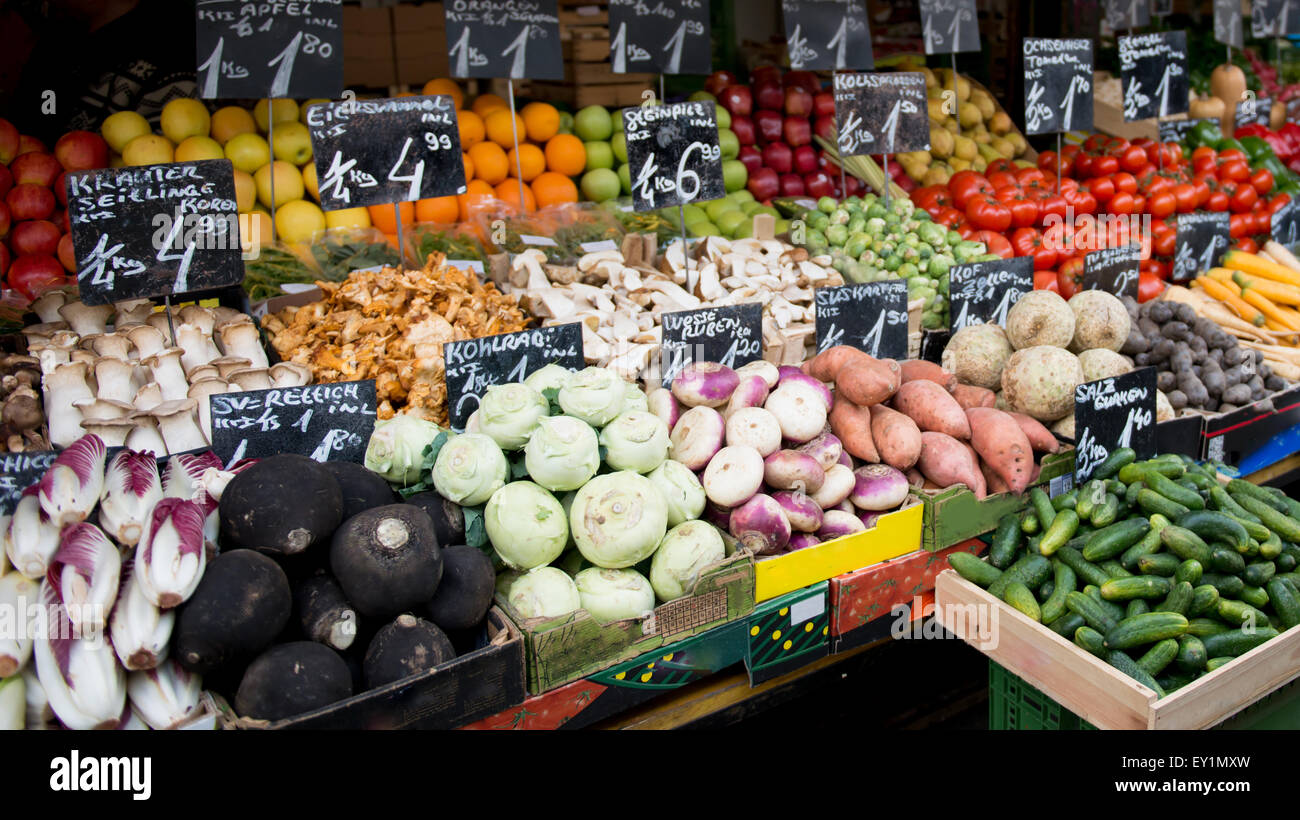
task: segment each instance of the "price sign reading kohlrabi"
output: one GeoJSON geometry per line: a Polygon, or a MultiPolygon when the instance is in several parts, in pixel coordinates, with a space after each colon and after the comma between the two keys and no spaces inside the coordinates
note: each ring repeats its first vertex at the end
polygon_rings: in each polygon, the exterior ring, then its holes
{"type": "Polygon", "coordinates": [[[1136,243],[1125,246],[1108,248],[1092,252],[1086,254],[1084,259],[1083,290],[1102,290],[1118,297],[1129,296],[1136,299],[1138,295],[1140,248],[1136,243]]]}
{"type": "Polygon", "coordinates": [[[1145,367],[1123,375],[1078,385],[1075,390],[1074,422],[1075,428],[1075,484],[1080,487],[1092,476],[1098,466],[1115,450],[1125,447],[1135,449],[1138,461],[1155,456],[1156,371],[1151,367],[1145,367]]]}
{"type": "Polygon", "coordinates": [[[667,105],[630,107],[622,111],[628,162],[632,185],[632,200],[635,211],[646,211],[693,202],[721,199],[726,193],[723,180],[715,106],[712,102],[686,102],[667,105]]]}
{"type": "Polygon", "coordinates": [[[564,75],[557,0],[448,0],[444,4],[448,53],[452,76],[458,77],[560,80],[564,75]]]}
{"type": "Polygon", "coordinates": [[[927,110],[927,95],[924,74],[911,72],[890,73],[841,73],[834,76],[834,97],[838,148],[843,156],[930,150],[930,128],[927,110]]]}
{"type": "Polygon", "coordinates": [[[1177,282],[1185,282],[1217,265],[1230,244],[1230,221],[1227,212],[1197,212],[1178,215],[1175,257],[1170,280],[1177,282]]]}
{"type": "Polygon", "coordinates": [[[1243,47],[1243,30],[1240,0],[1213,0],[1213,11],[1214,37],[1219,42],[1239,49],[1243,47]]]}
{"type": "Polygon", "coordinates": [[[869,70],[875,68],[865,0],[782,0],[783,20],[791,69],[802,70],[869,70]]]}
{"type": "Polygon", "coordinates": [[[950,268],[950,327],[954,332],[968,326],[982,324],[997,324],[1005,327],[1007,311],[1025,294],[1033,290],[1033,256],[1025,256],[985,262],[955,265],[950,268]]]}
{"type": "Polygon", "coordinates": [[[1025,75],[1025,130],[1027,135],[1093,130],[1093,95],[1092,91],[1093,61],[1092,40],[1082,39],[1025,38],[1022,43],[1025,75]]]}
{"type": "Polygon", "coordinates": [[[667,74],[707,74],[711,69],[711,54],[709,8],[708,0],[611,0],[609,7],[610,29],[610,60],[613,73],[648,72],[667,74]]]}
{"type": "Polygon", "coordinates": [[[1188,110],[1188,92],[1187,39],[1185,31],[1172,31],[1118,37],[1118,44],[1123,94],[1123,113],[1125,121],[1134,121],[1182,113],[1188,110]]]}
{"type": "Polygon", "coordinates": [[[556,364],[572,371],[580,370],[584,365],[581,327],[577,322],[524,331],[449,342],[444,347],[445,369],[449,418],[452,428],[463,429],[470,415],[478,408],[480,400],[489,386],[520,381],[548,364],[556,364]]]}
{"type": "Polygon", "coordinates": [[[907,353],[908,318],[906,281],[888,280],[877,282],[848,284],[842,286],[819,288],[814,291],[815,329],[818,352],[840,345],[849,345],[878,358],[905,358],[907,353]]]}
{"type": "Polygon", "coordinates": [[[945,54],[976,51],[981,49],[975,0],[919,0],[919,7],[926,55],[945,54]]]}
{"type": "Polygon", "coordinates": [[[336,98],[343,86],[342,4],[336,0],[332,2],[248,2],[244,0],[196,0],[196,26],[197,84],[201,99],[286,97],[295,98],[336,98]]]}

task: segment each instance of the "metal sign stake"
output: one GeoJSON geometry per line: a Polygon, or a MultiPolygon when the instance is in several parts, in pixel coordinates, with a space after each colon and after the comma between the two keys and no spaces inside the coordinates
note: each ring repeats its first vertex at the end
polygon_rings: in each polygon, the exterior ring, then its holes
{"type": "Polygon", "coordinates": [[[515,161],[519,188],[519,210],[521,215],[527,212],[524,182],[522,178],[521,153],[519,149],[517,119],[512,78],[508,78],[508,87],[509,107],[512,119],[512,133],[516,157],[515,161]]]}

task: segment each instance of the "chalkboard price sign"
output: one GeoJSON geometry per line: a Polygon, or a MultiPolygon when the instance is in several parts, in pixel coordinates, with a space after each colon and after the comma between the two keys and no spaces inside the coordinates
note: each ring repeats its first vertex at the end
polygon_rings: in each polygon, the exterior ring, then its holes
{"type": "Polygon", "coordinates": [[[1087,481],[1109,454],[1120,448],[1127,447],[1135,449],[1138,461],[1155,456],[1156,438],[1156,373],[1154,368],[1145,367],[1123,375],[1076,386],[1074,416],[1076,454],[1075,483],[1080,486],[1087,481]]]}
{"type": "Polygon", "coordinates": [[[1033,256],[1026,256],[978,263],[954,265],[949,272],[951,330],[956,331],[968,326],[983,324],[997,324],[1005,327],[1007,311],[1025,294],[1033,290],[1033,256]]]}
{"type": "Polygon", "coordinates": [[[930,128],[928,115],[925,79],[923,74],[911,72],[890,73],[843,73],[835,75],[833,83],[838,148],[843,156],[930,150],[930,128]]]}
{"type": "Polygon", "coordinates": [[[685,102],[666,105],[625,108],[622,113],[628,162],[632,183],[632,199],[635,210],[642,211],[722,198],[726,193],[723,181],[715,105],[711,102],[685,102]]]}
{"type": "Polygon", "coordinates": [[[206,99],[283,97],[300,98],[331,98],[338,95],[343,87],[342,4],[338,2],[248,2],[244,0],[197,0],[195,32],[199,97],[206,99]]]}
{"type": "Polygon", "coordinates": [[[885,281],[819,288],[814,291],[815,327],[818,352],[840,345],[849,345],[878,358],[906,359],[908,328],[907,293],[906,282],[902,280],[885,281]]]}
{"type": "Polygon", "coordinates": [[[1150,0],[1104,0],[1103,5],[1104,9],[1105,21],[1112,31],[1130,30],[1147,26],[1150,22],[1150,0]]]}
{"type": "Polygon", "coordinates": [[[1251,20],[1252,34],[1253,38],[1280,37],[1300,33],[1300,7],[1297,7],[1295,0],[1251,0],[1251,20]]]}
{"type": "Polygon", "coordinates": [[[1222,212],[1199,212],[1182,214],[1177,217],[1176,249],[1171,276],[1172,281],[1179,282],[1187,281],[1217,265],[1222,255],[1228,248],[1230,241],[1230,225],[1229,214],[1222,212]]]}
{"type": "Polygon", "coordinates": [[[975,0],[918,0],[926,55],[945,54],[976,51],[981,49],[975,0]]]}
{"type": "Polygon", "coordinates": [[[1197,118],[1192,119],[1162,120],[1158,121],[1159,137],[1162,142],[1183,142],[1188,134],[1199,124],[1203,122],[1212,122],[1218,124],[1219,120],[1212,118],[1197,118]]]}
{"type": "Polygon", "coordinates": [[[1083,289],[1088,290],[1093,289],[1102,290],[1119,297],[1127,295],[1136,299],[1138,292],[1140,249],[1135,243],[1124,247],[1107,248],[1086,254],[1083,278],[1083,289]]]}
{"type": "Polygon", "coordinates": [[[1091,40],[1075,39],[1025,38],[1022,43],[1025,75],[1025,113],[1026,133],[1032,135],[1073,131],[1091,131],[1093,122],[1093,53],[1091,40]]]}
{"type": "Polygon", "coordinates": [[[444,2],[448,51],[452,77],[459,77],[561,80],[564,75],[557,0],[472,0],[472,2],[444,2]]]}
{"type": "Polygon", "coordinates": [[[480,399],[489,386],[521,382],[529,375],[549,364],[555,364],[573,371],[581,370],[585,365],[581,328],[578,322],[536,329],[451,342],[444,345],[445,372],[450,422],[455,429],[463,429],[470,415],[478,408],[480,399]]]}
{"type": "Polygon", "coordinates": [[[610,41],[610,62],[614,73],[647,72],[666,74],[708,74],[711,69],[711,32],[708,0],[611,0],[609,5],[610,41]]]}
{"type": "Polygon", "coordinates": [[[212,422],[213,451],[228,464],[243,458],[262,458],[281,453],[303,455],[318,461],[341,461],[362,462],[375,423],[376,403],[375,380],[334,383],[210,395],[209,399],[212,422]]]}
{"type": "Polygon", "coordinates": [[[1271,235],[1274,240],[1291,249],[1300,241],[1300,209],[1294,199],[1285,204],[1271,215],[1271,235]]]}
{"type": "Polygon", "coordinates": [[[783,18],[789,59],[792,68],[798,70],[869,70],[874,68],[874,59],[865,2],[861,0],[782,0],[783,18]]]}
{"type": "Polygon", "coordinates": [[[1171,15],[1173,10],[1173,0],[1152,0],[1150,14],[1154,17],[1163,17],[1171,15]]]}
{"type": "Polygon", "coordinates": [[[666,313],[662,314],[661,385],[669,388],[676,375],[692,362],[717,362],[733,369],[762,358],[762,305],[757,302],[736,305],[666,313]]]}
{"type": "Polygon", "coordinates": [[[1182,113],[1188,111],[1188,91],[1187,40],[1185,31],[1174,31],[1117,37],[1123,92],[1124,120],[1133,121],[1182,113]]]}
{"type": "Polygon", "coordinates": [[[34,452],[0,454],[0,514],[8,515],[12,514],[24,491],[38,482],[57,457],[57,451],[38,451],[34,452]]]}
{"type": "Polygon", "coordinates": [[[351,100],[313,105],[309,108],[307,123],[313,146],[321,205],[326,211],[465,193],[466,183],[454,102],[451,96],[440,95],[359,101],[351,100]]]}
{"type": "Polygon", "coordinates": [[[93,305],[138,298],[177,294],[240,284],[244,275],[232,164],[227,159],[186,162],[67,173],[67,199],[81,302],[93,305]]]}
{"type": "Polygon", "coordinates": [[[1235,127],[1239,128],[1252,124],[1269,125],[1272,102],[1271,98],[1265,97],[1256,98],[1253,91],[1246,90],[1247,99],[1241,101],[1236,104],[1234,116],[1235,127]]]}
{"type": "Polygon", "coordinates": [[[1213,23],[1215,40],[1219,42],[1239,49],[1243,47],[1243,30],[1240,0],[1213,0],[1213,23]]]}

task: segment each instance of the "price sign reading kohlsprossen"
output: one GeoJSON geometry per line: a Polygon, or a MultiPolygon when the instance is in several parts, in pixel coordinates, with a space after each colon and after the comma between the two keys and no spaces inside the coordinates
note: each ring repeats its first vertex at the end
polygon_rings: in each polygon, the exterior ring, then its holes
{"type": "Polygon", "coordinates": [[[923,74],[910,72],[890,73],[840,73],[833,78],[838,148],[843,156],[917,151],[929,151],[930,135],[925,79],[923,74]]]}
{"type": "Polygon", "coordinates": [[[967,52],[981,50],[975,0],[920,0],[919,6],[926,55],[967,52]]]}
{"type": "Polygon", "coordinates": [[[448,0],[444,4],[447,43],[452,76],[459,77],[560,80],[564,75],[557,0],[448,0]]]}
{"type": "Polygon", "coordinates": [[[791,68],[799,70],[868,70],[875,68],[865,0],[782,0],[783,19],[791,68]]]}
{"type": "Polygon", "coordinates": [[[1093,102],[1092,87],[1093,65],[1092,41],[1083,39],[1024,38],[1023,45],[1025,80],[1025,113],[1026,133],[1030,135],[1075,131],[1091,131],[1093,122],[1093,102]]]}
{"type": "Polygon", "coordinates": [[[1023,256],[1009,259],[952,266],[949,273],[951,330],[956,331],[968,326],[983,324],[997,324],[1005,326],[1007,312],[1024,294],[1033,290],[1033,256],[1023,256]]]}
{"type": "Polygon", "coordinates": [[[626,108],[622,114],[634,209],[642,211],[722,198],[726,193],[723,181],[715,105],[710,102],[686,102],[669,105],[626,108]]]}
{"type": "Polygon", "coordinates": [[[818,352],[840,345],[852,346],[878,358],[905,358],[907,353],[908,320],[906,283],[901,279],[815,289],[814,296],[816,339],[818,352]]]}
{"type": "Polygon", "coordinates": [[[1117,37],[1123,92],[1123,112],[1126,122],[1183,113],[1188,109],[1188,91],[1187,40],[1185,31],[1175,31],[1117,37]]]}
{"type": "Polygon", "coordinates": [[[195,29],[199,96],[204,99],[277,97],[304,98],[332,98],[343,88],[342,5],[338,0],[305,0],[301,2],[248,2],[244,0],[197,0],[195,29]]]}
{"type": "Polygon", "coordinates": [[[1075,426],[1075,483],[1080,486],[1092,476],[1098,466],[1115,450],[1125,447],[1135,449],[1138,461],[1155,456],[1156,373],[1154,368],[1145,367],[1123,375],[1078,385],[1075,390],[1074,422],[1075,426]]]}
{"type": "Polygon", "coordinates": [[[711,68],[711,57],[709,5],[706,0],[612,0],[609,5],[610,31],[610,62],[614,73],[651,72],[666,74],[707,74],[711,68]]]}
{"type": "Polygon", "coordinates": [[[1171,278],[1175,282],[1187,281],[1217,265],[1223,253],[1227,250],[1230,240],[1230,223],[1229,214],[1222,212],[1197,212],[1178,215],[1176,246],[1171,278]]]}

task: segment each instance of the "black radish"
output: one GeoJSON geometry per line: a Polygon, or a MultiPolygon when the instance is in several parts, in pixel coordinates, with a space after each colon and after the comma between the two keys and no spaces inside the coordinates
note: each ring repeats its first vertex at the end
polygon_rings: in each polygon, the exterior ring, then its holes
{"type": "Polygon", "coordinates": [[[449,639],[435,624],[405,613],[378,631],[368,648],[363,663],[364,675],[368,689],[373,689],[418,674],[454,658],[456,653],[449,639]]]}
{"type": "Polygon", "coordinates": [[[173,634],[173,654],[186,669],[204,675],[226,664],[253,655],[271,644],[289,620],[292,602],[288,579],[274,560],[253,550],[239,549],[222,553],[209,563],[193,595],[178,609],[173,634]]]}
{"type": "Polygon", "coordinates": [[[406,499],[406,503],[418,506],[428,513],[433,523],[438,542],[442,546],[464,543],[465,537],[464,517],[460,505],[443,497],[435,491],[428,491],[412,495],[406,499]]]}
{"type": "Polygon", "coordinates": [[[339,483],[327,468],[311,459],[299,455],[281,454],[260,461],[236,475],[223,491],[220,504],[220,532],[222,545],[246,547],[281,555],[293,555],[325,542],[343,520],[343,497],[339,483]]]}
{"type": "Polygon", "coordinates": [[[366,617],[385,618],[423,606],[433,598],[443,574],[442,551],[437,542],[430,517],[421,508],[407,504],[395,504],[371,509],[346,520],[334,533],[330,550],[331,568],[346,596],[360,614],[366,617]]]}
{"type": "Polygon", "coordinates": [[[492,602],[495,585],[495,576],[491,559],[482,550],[464,545],[453,545],[443,550],[443,574],[435,594],[428,607],[428,613],[431,620],[445,631],[465,630],[481,622],[492,602]]]}
{"type": "Polygon", "coordinates": [[[345,520],[367,509],[394,503],[398,500],[387,480],[358,463],[341,461],[330,461],[321,465],[334,476],[341,489],[343,504],[342,520],[345,520]]]}
{"type": "Polygon", "coordinates": [[[308,639],[324,644],[340,651],[347,650],[354,642],[357,634],[358,622],[357,614],[334,578],[322,572],[301,581],[295,586],[295,603],[303,632],[308,639]]]}
{"type": "Polygon", "coordinates": [[[242,717],[266,720],[279,720],[302,714],[348,698],[352,693],[352,679],[346,663],[334,650],[313,641],[300,641],[275,646],[257,657],[248,667],[236,693],[235,710],[242,717]]]}

